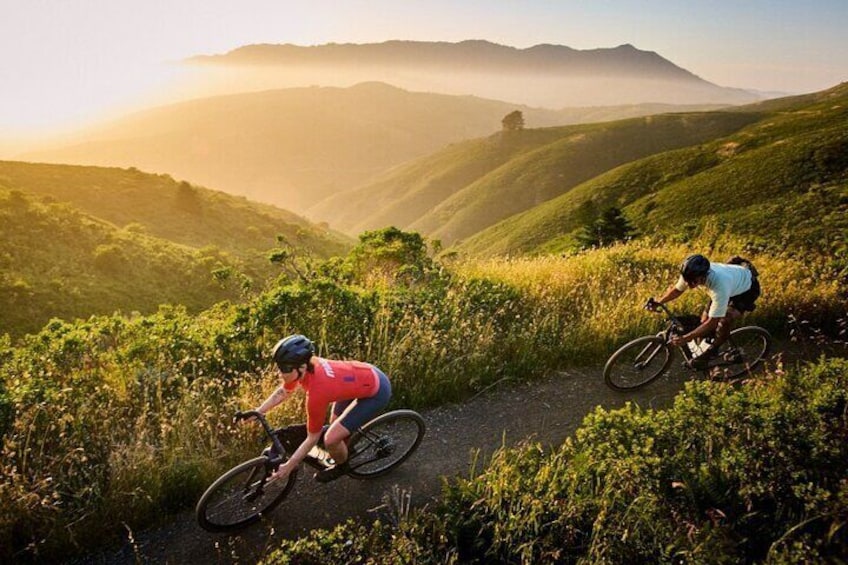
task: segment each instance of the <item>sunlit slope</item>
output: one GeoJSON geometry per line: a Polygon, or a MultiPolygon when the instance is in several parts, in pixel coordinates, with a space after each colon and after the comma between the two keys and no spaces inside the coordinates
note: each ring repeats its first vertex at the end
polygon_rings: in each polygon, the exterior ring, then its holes
{"type": "Polygon", "coordinates": [[[534,150],[560,138],[572,128],[529,129],[518,135],[494,135],[488,138],[471,140],[449,146],[434,154],[392,169],[374,182],[357,189],[335,195],[320,202],[309,211],[310,217],[331,218],[331,226],[353,234],[390,225],[406,228],[454,194],[517,156],[534,150]]]}
{"type": "Polygon", "coordinates": [[[578,184],[616,166],[657,152],[698,143],[736,130],[755,119],[750,113],[710,113],[668,114],[604,123],[502,132],[490,137],[447,148],[437,154],[396,169],[378,182],[321,204],[339,211],[345,207],[353,213],[337,212],[347,222],[340,225],[342,229],[365,229],[393,224],[418,231],[449,244],[478,232],[514,214],[534,207],[569,190],[578,184]]]}
{"type": "Polygon", "coordinates": [[[738,129],[753,118],[747,114],[706,113],[702,114],[670,114],[588,126],[560,140],[520,157],[460,191],[410,226],[448,244],[467,237],[514,214],[524,211],[566,192],[578,184],[616,166],[654,153],[702,142],[738,129]]]}
{"type": "MultiPolygon", "coordinates": [[[[199,99],[151,110],[128,117],[110,127],[79,136],[84,142],[26,155],[27,160],[129,167],[162,173],[298,211],[335,192],[352,188],[390,167],[437,150],[447,144],[492,133],[500,129],[503,116],[519,107],[514,104],[471,97],[409,92],[383,84],[367,83],[348,88],[314,87],[284,89],[199,99]]],[[[559,123],[557,112],[524,108],[528,122],[540,126],[559,123]]]]}
{"type": "Polygon", "coordinates": [[[476,255],[516,254],[561,250],[573,247],[576,232],[609,205],[621,208],[642,233],[689,234],[711,223],[723,229],[746,237],[753,243],[771,248],[813,249],[826,252],[835,245],[844,245],[848,222],[848,84],[822,93],[756,105],[757,111],[770,111],[759,121],[731,135],[697,146],[660,154],[621,167],[583,183],[570,192],[479,233],[457,247],[463,252],[476,255]]]}
{"type": "Polygon", "coordinates": [[[197,311],[223,299],[238,297],[238,289],[222,287],[215,282],[212,271],[232,265],[226,256],[209,251],[202,252],[129,230],[118,229],[113,225],[80,212],[68,204],[46,203],[21,191],[0,188],[0,326],[0,333],[15,335],[38,330],[52,317],[70,318],[111,313],[116,310],[150,313],[161,303],[183,304],[191,311],[197,311]]]}
{"type": "MultiPolygon", "coordinates": [[[[531,108],[511,103],[468,96],[454,96],[422,92],[411,92],[380,83],[365,83],[347,88],[315,87],[282,89],[198,99],[141,112],[95,130],[79,133],[73,142],[55,142],[54,147],[24,154],[22,160],[88,165],[134,167],[151,172],[162,173],[302,213],[325,197],[361,186],[391,168],[409,160],[431,154],[449,144],[488,135],[501,129],[501,118],[517,109],[522,111],[528,128],[615,119],[669,110],[667,105],[648,104],[554,110],[531,108]]],[[[333,222],[333,218],[310,215],[318,219],[333,222]]]]}
{"type": "Polygon", "coordinates": [[[249,201],[243,198],[177,181],[165,175],[154,175],[131,169],[54,165],[0,161],[0,187],[19,190],[69,203],[83,212],[111,223],[120,228],[135,224],[132,229],[177,243],[197,248],[213,246],[259,268],[267,268],[266,252],[277,244],[276,237],[280,235],[320,257],[326,257],[343,252],[349,245],[344,237],[312,224],[288,211],[249,201]]]}

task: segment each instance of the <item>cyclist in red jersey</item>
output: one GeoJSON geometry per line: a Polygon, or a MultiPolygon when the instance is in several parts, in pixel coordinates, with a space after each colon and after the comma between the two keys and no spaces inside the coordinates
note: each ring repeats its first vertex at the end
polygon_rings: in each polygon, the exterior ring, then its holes
{"type": "Polygon", "coordinates": [[[391,396],[391,384],[384,373],[372,365],[356,361],[335,361],[316,357],[314,344],[305,336],[297,334],[281,339],[274,347],[273,356],[283,382],[256,410],[263,414],[282,403],[288,394],[300,386],[306,391],[307,437],[276,473],[274,477],[285,477],[295,469],[309,452],[319,442],[328,406],[333,405],[329,427],[324,437],[324,444],[334,461],[334,465],[316,474],[316,480],[327,482],[347,473],[349,469],[346,439],[387,405],[391,396]]]}

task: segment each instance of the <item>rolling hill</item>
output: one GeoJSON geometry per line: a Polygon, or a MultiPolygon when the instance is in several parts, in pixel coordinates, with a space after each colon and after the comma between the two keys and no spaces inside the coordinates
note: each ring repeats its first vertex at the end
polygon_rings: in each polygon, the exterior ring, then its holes
{"type": "MultiPolygon", "coordinates": [[[[79,133],[73,142],[64,141],[46,149],[26,153],[20,158],[31,161],[135,168],[170,175],[301,213],[323,198],[371,181],[375,176],[406,161],[431,154],[449,144],[490,134],[501,129],[501,119],[508,113],[520,108],[529,127],[538,127],[651,114],[669,107],[655,104],[628,105],[612,108],[590,107],[556,111],[530,108],[496,100],[406,91],[381,83],[365,83],[349,88],[294,88],[199,99],[144,111],[98,129],[79,133]]],[[[335,226],[334,218],[311,215],[318,221],[328,221],[335,226]]]]}
{"type": "MultiPolygon", "coordinates": [[[[149,110],[82,136],[78,144],[27,154],[26,159],[50,162],[130,167],[167,174],[297,211],[334,192],[355,186],[389,167],[432,152],[449,143],[498,131],[502,117],[517,108],[514,104],[463,97],[408,92],[383,84],[369,83],[346,89],[309,87],[250,93],[201,99],[149,110]]],[[[555,112],[527,110],[527,119],[542,125],[555,123],[555,112]]]]}
{"type": "Polygon", "coordinates": [[[845,252],[848,217],[848,83],[820,93],[777,100],[739,109],[737,113],[754,112],[762,116],[755,122],[734,133],[700,145],[656,155],[629,163],[589,180],[563,195],[478,233],[456,248],[470,255],[510,255],[572,249],[576,232],[605,208],[613,206],[621,208],[642,233],[684,234],[698,232],[708,225],[746,237],[757,247],[770,249],[817,250],[824,253],[845,252]]]}
{"type": "Polygon", "coordinates": [[[322,258],[342,253],[351,246],[349,240],[286,211],[174,180],[169,177],[130,170],[0,161],[0,259],[3,267],[0,282],[0,333],[18,334],[40,328],[50,317],[81,317],[118,310],[150,312],[161,303],[182,304],[194,312],[223,299],[239,298],[244,275],[258,285],[280,273],[280,268],[268,261],[268,251],[279,246],[278,235],[304,252],[322,258]],[[228,280],[214,281],[216,275],[231,274],[228,280]]]}
{"type": "Polygon", "coordinates": [[[374,183],[323,201],[309,212],[314,217],[334,217],[334,225],[351,233],[392,224],[419,231],[448,245],[474,234],[514,214],[533,208],[614,167],[649,155],[710,140],[739,129],[757,119],[756,113],[726,112],[659,115],[613,122],[507,132],[449,147],[436,154],[395,169],[374,183]]]}
{"type": "Polygon", "coordinates": [[[289,211],[172,179],[169,175],[154,175],[134,169],[126,169],[0,161],[0,187],[19,190],[70,204],[87,214],[109,222],[120,228],[133,224],[150,235],[195,248],[214,246],[244,261],[249,261],[274,246],[279,235],[321,257],[327,257],[343,252],[351,243],[343,236],[311,223],[289,211]]]}
{"type": "Polygon", "coordinates": [[[52,318],[85,318],[94,314],[109,314],[117,310],[150,313],[163,303],[182,304],[191,311],[198,311],[218,301],[238,297],[238,290],[214,284],[212,271],[233,266],[233,261],[218,253],[203,252],[115,226],[82,213],[66,204],[43,202],[20,191],[0,189],[0,262],[2,266],[0,277],[0,332],[15,336],[38,330],[52,318]]]}

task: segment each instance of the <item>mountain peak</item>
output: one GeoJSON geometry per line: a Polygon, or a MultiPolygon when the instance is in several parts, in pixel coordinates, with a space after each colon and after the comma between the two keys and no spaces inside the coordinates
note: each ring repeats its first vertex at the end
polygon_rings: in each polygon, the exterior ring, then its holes
{"type": "Polygon", "coordinates": [[[591,70],[604,74],[616,73],[629,75],[660,74],[671,77],[691,79],[695,77],[653,52],[640,50],[631,44],[623,44],[616,47],[579,50],[564,45],[540,44],[524,49],[507,46],[482,39],[470,39],[453,43],[404,40],[389,40],[381,43],[345,44],[330,43],[321,45],[305,46],[290,44],[256,44],[243,46],[224,54],[196,56],[188,60],[194,63],[250,65],[303,65],[316,64],[332,66],[369,64],[396,67],[458,67],[471,71],[499,71],[516,69],[547,74],[566,74],[591,70]]]}

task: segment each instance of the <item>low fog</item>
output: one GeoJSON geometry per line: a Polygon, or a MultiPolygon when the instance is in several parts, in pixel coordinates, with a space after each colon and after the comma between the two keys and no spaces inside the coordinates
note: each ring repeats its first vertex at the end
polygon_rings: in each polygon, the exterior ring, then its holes
{"type": "Polygon", "coordinates": [[[756,101],[756,96],[740,90],[722,89],[705,82],[652,79],[590,74],[566,77],[535,73],[484,73],[471,70],[462,72],[372,66],[344,67],[246,66],[194,64],[193,83],[185,86],[183,97],[196,97],[311,85],[346,87],[369,81],[384,82],[407,90],[458,95],[469,95],[537,107],[556,109],[568,107],[599,106],[648,103],[687,104],[736,104],[756,101]]]}

